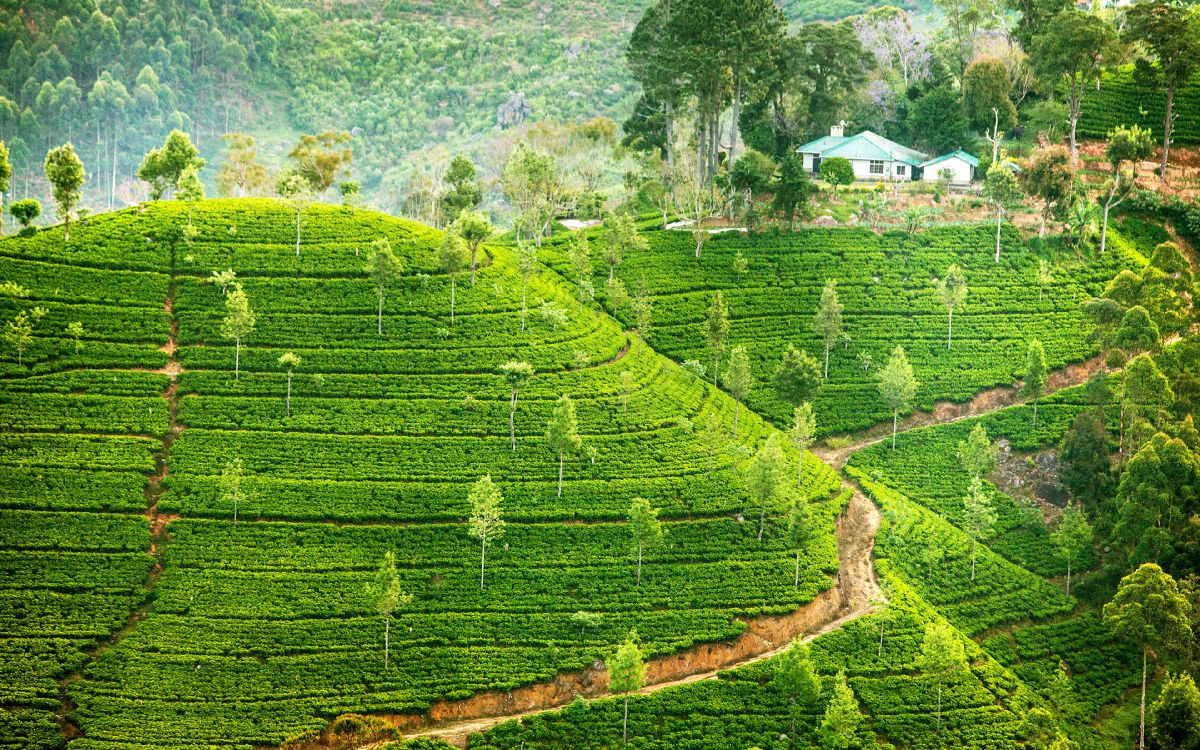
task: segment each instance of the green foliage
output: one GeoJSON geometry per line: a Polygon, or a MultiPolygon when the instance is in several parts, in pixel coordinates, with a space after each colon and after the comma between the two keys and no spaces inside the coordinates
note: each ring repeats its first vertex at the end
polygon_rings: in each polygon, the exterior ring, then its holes
{"type": "Polygon", "coordinates": [[[8,207],[9,212],[23,227],[28,228],[41,214],[42,210],[40,202],[35,199],[28,198],[14,202],[8,207]]]}
{"type": "Polygon", "coordinates": [[[819,169],[821,178],[833,187],[836,192],[838,187],[852,184],[855,178],[852,166],[848,160],[840,157],[832,157],[822,160],[819,169]]]}
{"type": "Polygon", "coordinates": [[[1158,697],[1150,706],[1148,718],[1150,736],[1163,750],[1194,750],[1200,746],[1200,695],[1190,674],[1183,673],[1171,677],[1163,687],[1158,697]]]}
{"type": "MultiPolygon", "coordinates": [[[[186,172],[191,168],[194,181],[195,175],[206,163],[199,155],[198,151],[187,134],[178,130],[171,130],[161,147],[155,148],[146,153],[137,172],[138,179],[150,183],[150,196],[152,200],[159,200],[169,191],[177,191],[186,172]]],[[[190,190],[195,191],[195,185],[189,185],[190,190]]],[[[178,197],[187,200],[184,195],[178,197]]]]}

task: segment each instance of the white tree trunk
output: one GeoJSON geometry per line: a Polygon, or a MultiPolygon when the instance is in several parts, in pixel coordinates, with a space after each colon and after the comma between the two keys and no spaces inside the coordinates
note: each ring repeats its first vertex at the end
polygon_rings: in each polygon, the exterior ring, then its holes
{"type": "Polygon", "coordinates": [[[642,566],[643,546],[644,545],[638,544],[637,570],[637,574],[636,578],[637,584],[640,588],[640,582],[642,566]]]}
{"type": "Polygon", "coordinates": [[[301,223],[301,212],[299,208],[296,209],[296,231],[295,254],[298,258],[300,254],[301,223]]]}
{"type": "Polygon", "coordinates": [[[626,694],[624,700],[624,709],[623,732],[623,744],[627,744],[628,709],[629,699],[628,694],[626,694]]]}
{"type": "Polygon", "coordinates": [[[286,407],[286,413],[289,418],[290,416],[290,402],[292,382],[292,373],[289,369],[287,376],[287,384],[286,407]]]}
{"type": "Polygon", "coordinates": [[[893,409],[893,426],[892,445],[892,449],[895,450],[896,444],[896,438],[898,419],[898,409],[893,409]]]}
{"type": "Polygon", "coordinates": [[[515,411],[517,399],[517,389],[514,387],[510,403],[510,415],[509,419],[510,425],[510,449],[515,451],[515,411]]]}
{"type": "Polygon", "coordinates": [[[557,496],[561,497],[562,492],[563,478],[563,453],[564,452],[560,451],[559,462],[558,483],[557,496]]]}
{"type": "Polygon", "coordinates": [[[794,587],[798,589],[799,561],[800,563],[800,550],[797,548],[795,558],[794,583],[794,587]]]}
{"type": "Polygon", "coordinates": [[[1001,226],[1003,214],[1003,210],[999,209],[997,211],[996,240],[994,262],[999,263],[1001,245],[1000,247],[1001,231],[1001,226]]]}
{"type": "Polygon", "coordinates": [[[830,343],[827,337],[825,342],[824,353],[824,377],[827,381],[828,377],[829,361],[830,347],[831,349],[830,343]]]}
{"type": "Polygon", "coordinates": [[[481,544],[481,563],[480,586],[481,593],[484,589],[484,574],[485,568],[486,546],[486,540],[483,540],[481,544]]]}
{"type": "Polygon", "coordinates": [[[385,615],[385,669],[388,668],[390,655],[390,615],[385,615]]]}
{"type": "Polygon", "coordinates": [[[953,315],[954,306],[952,304],[948,306],[949,313],[948,316],[948,326],[947,347],[947,351],[951,350],[953,315]]]}
{"type": "Polygon", "coordinates": [[[383,293],[381,288],[378,293],[377,322],[377,335],[381,335],[382,331],[382,311],[383,293]]]}
{"type": "Polygon", "coordinates": [[[526,329],[526,310],[527,288],[527,284],[523,282],[522,287],[522,297],[521,320],[521,332],[524,333],[526,329]]]}
{"type": "Polygon", "coordinates": [[[738,435],[739,418],[740,408],[740,400],[735,398],[735,414],[734,431],[733,436],[735,440],[738,435]]]}
{"type": "Polygon", "coordinates": [[[474,287],[476,282],[476,278],[477,252],[478,246],[474,245],[471,250],[471,286],[474,287]]]}
{"type": "Polygon", "coordinates": [[[1145,750],[1145,714],[1146,692],[1147,670],[1147,649],[1143,647],[1143,659],[1140,708],[1139,739],[1139,750],[1145,750]]]}
{"type": "Polygon", "coordinates": [[[451,325],[453,325],[455,321],[455,308],[456,286],[456,274],[451,274],[452,282],[451,307],[451,325]]]}
{"type": "Polygon", "coordinates": [[[239,379],[240,367],[240,337],[235,337],[235,380],[239,379]]]}

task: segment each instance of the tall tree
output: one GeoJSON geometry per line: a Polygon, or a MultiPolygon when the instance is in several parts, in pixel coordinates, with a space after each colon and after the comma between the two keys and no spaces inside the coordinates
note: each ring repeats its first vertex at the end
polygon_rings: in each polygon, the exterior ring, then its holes
{"type": "Polygon", "coordinates": [[[591,280],[591,246],[586,234],[576,233],[567,241],[567,254],[572,276],[575,280],[577,295],[581,312],[586,300],[594,294],[594,287],[591,280]]]}
{"type": "Polygon", "coordinates": [[[338,179],[349,175],[350,167],[353,157],[353,150],[350,145],[353,137],[347,132],[325,131],[317,135],[302,134],[298,143],[287,156],[292,162],[294,171],[306,181],[311,192],[316,196],[320,196],[338,179]]]}
{"type": "Polygon", "coordinates": [[[276,184],[276,193],[287,201],[288,205],[293,209],[296,218],[295,251],[296,256],[300,256],[301,228],[301,219],[312,199],[313,195],[310,182],[302,175],[293,171],[286,171],[280,174],[276,184]]]}
{"type": "Polygon", "coordinates": [[[45,174],[52,187],[52,192],[58,215],[65,223],[64,241],[70,241],[70,215],[81,196],[81,189],[85,179],[84,167],[71,144],[67,144],[50,150],[47,154],[44,165],[45,174]]]}
{"type": "Polygon", "coordinates": [[[794,221],[797,216],[804,218],[809,215],[808,202],[818,191],[803,163],[803,158],[797,154],[789,154],[781,160],[778,172],[772,185],[774,194],[773,199],[773,207],[775,211],[781,213],[785,219],[788,233],[792,231],[794,221]]]}
{"type": "Polygon", "coordinates": [[[185,236],[190,241],[195,237],[196,231],[193,225],[193,214],[195,203],[204,200],[205,196],[204,190],[195,166],[188,166],[180,176],[176,190],[176,197],[187,204],[188,210],[188,223],[185,236]]]}
{"type": "Polygon", "coordinates": [[[758,80],[757,71],[772,61],[773,57],[780,53],[786,25],[786,17],[773,0],[746,0],[741,2],[726,1],[718,4],[723,41],[721,54],[728,62],[732,81],[733,97],[729,136],[728,164],[735,165],[738,128],[743,100],[749,88],[758,80]]]}
{"type": "Polygon", "coordinates": [[[517,254],[517,268],[521,279],[522,289],[521,332],[524,333],[526,329],[527,305],[527,295],[529,280],[537,273],[537,247],[527,242],[518,241],[517,254]]]}
{"type": "Polygon", "coordinates": [[[1083,505],[1095,508],[1102,501],[1108,499],[1112,486],[1111,462],[1109,448],[1109,435],[1100,417],[1090,410],[1076,415],[1060,446],[1059,479],[1083,505]]]}
{"type": "Polygon", "coordinates": [[[789,545],[795,550],[794,587],[798,588],[801,552],[811,538],[813,521],[807,503],[802,495],[797,494],[794,498],[788,512],[787,521],[787,534],[789,545]]]}
{"type": "Polygon", "coordinates": [[[221,332],[224,338],[235,340],[235,379],[239,378],[240,366],[240,346],[243,339],[255,330],[257,317],[251,309],[248,296],[239,282],[226,294],[226,313],[222,323],[221,332]]]}
{"type": "Polygon", "coordinates": [[[717,290],[708,309],[706,324],[703,330],[704,340],[713,357],[713,385],[717,385],[721,354],[730,330],[730,319],[721,290],[717,290]]]}
{"type": "Polygon", "coordinates": [[[822,382],[820,364],[806,352],[789,343],[786,347],[781,361],[774,374],[773,382],[777,393],[781,399],[793,406],[810,401],[820,388],[822,382]]]}
{"type": "Polygon", "coordinates": [[[856,745],[859,730],[865,720],[855,694],[849,684],[844,669],[837,674],[834,680],[832,694],[821,721],[821,729],[826,746],[839,750],[846,750],[856,745]]]}
{"type": "Polygon", "coordinates": [[[1071,570],[1073,561],[1079,558],[1092,544],[1093,530],[1082,510],[1073,503],[1068,503],[1056,529],[1050,536],[1051,541],[1066,563],[1066,594],[1070,596],[1071,570]]]}
{"type": "Polygon", "coordinates": [[[636,632],[631,631],[626,640],[617,650],[614,656],[606,665],[609,676],[609,688],[612,693],[624,695],[623,744],[627,743],[629,694],[640,690],[645,682],[645,667],[644,656],[637,644],[636,632]]]}
{"type": "Polygon", "coordinates": [[[376,609],[385,618],[385,670],[388,666],[390,659],[390,620],[396,610],[404,607],[412,601],[412,596],[403,592],[395,563],[394,552],[387,550],[372,582],[367,585],[368,594],[371,598],[376,609]]]}
{"type": "Polygon", "coordinates": [[[798,636],[786,650],[773,661],[772,685],[788,699],[792,721],[792,736],[796,733],[795,724],[800,705],[814,705],[820,697],[822,690],[822,682],[812,663],[809,648],[798,636]]]}
{"type": "Polygon", "coordinates": [[[806,402],[795,407],[793,414],[793,424],[787,433],[790,440],[797,451],[799,458],[797,468],[797,487],[800,487],[803,469],[803,457],[805,453],[815,440],[816,428],[816,421],[811,404],[806,402]]]}
{"type": "Polygon", "coordinates": [[[1157,72],[1166,97],[1160,170],[1163,182],[1167,180],[1167,168],[1175,118],[1174,101],[1179,88],[1187,83],[1200,66],[1200,18],[1193,9],[1162,0],[1148,0],[1130,7],[1125,14],[1125,34],[1127,39],[1140,42],[1152,51],[1158,63],[1157,72]]]}
{"type": "Polygon", "coordinates": [[[943,278],[937,282],[937,289],[939,296],[948,309],[948,322],[947,351],[951,348],[953,318],[954,308],[964,302],[968,292],[965,276],[957,264],[950,264],[943,278]]]}
{"type": "Polygon", "coordinates": [[[737,438],[741,402],[747,395],[752,384],[749,356],[744,346],[737,346],[731,351],[728,365],[722,377],[722,382],[735,400],[735,417],[733,438],[737,438]]]}
{"type": "Polygon", "coordinates": [[[632,501],[628,517],[630,529],[632,535],[637,556],[637,567],[636,582],[640,588],[643,554],[645,549],[661,540],[662,534],[662,524],[658,517],[659,511],[651,506],[648,500],[636,496],[632,501]]]}
{"type": "Polygon", "coordinates": [[[441,201],[446,222],[454,222],[462,211],[475,209],[482,201],[482,192],[474,163],[466,156],[458,155],[451,160],[445,179],[448,189],[441,201]]]}
{"type": "Polygon", "coordinates": [[[1158,659],[1162,651],[1177,648],[1193,637],[1190,622],[1192,605],[1182,593],[1176,581],[1156,564],[1146,563],[1122,579],[1116,595],[1103,609],[1103,619],[1120,636],[1136,643],[1143,651],[1138,750],[1145,750],[1146,689],[1148,660],[1151,650],[1158,659]]]}
{"type": "Polygon", "coordinates": [[[989,200],[996,212],[996,237],[994,262],[999,263],[1001,244],[1001,227],[1004,216],[1021,197],[1021,191],[1016,177],[1003,159],[993,162],[987,172],[982,191],[983,196],[989,200]]]}
{"type": "Polygon", "coordinates": [[[1029,51],[1031,65],[1044,77],[1056,82],[1065,80],[1067,87],[1069,159],[1072,166],[1078,166],[1077,124],[1079,120],[1083,93],[1088,84],[1098,83],[1104,66],[1118,59],[1120,54],[1116,30],[1110,23],[1099,15],[1072,7],[1055,15],[1042,33],[1033,38],[1029,51]]]}
{"type": "Polygon", "coordinates": [[[983,489],[982,479],[972,478],[968,493],[963,499],[963,528],[971,540],[971,566],[970,581],[975,581],[976,563],[976,552],[979,539],[990,535],[998,519],[990,498],[983,489]]]}
{"type": "Polygon", "coordinates": [[[1029,342],[1023,381],[1020,391],[1021,396],[1032,399],[1033,406],[1032,421],[1032,427],[1036,430],[1038,399],[1046,393],[1046,382],[1048,369],[1044,349],[1039,339],[1034,339],[1029,342]]]}
{"type": "Polygon", "coordinates": [[[236,458],[227,462],[222,469],[222,473],[218,481],[221,503],[231,505],[233,509],[233,524],[238,523],[239,506],[247,498],[242,486],[244,475],[244,467],[241,458],[236,458]]]}
{"type": "Polygon", "coordinates": [[[1054,214],[1064,214],[1074,197],[1073,191],[1075,178],[1071,156],[1066,148],[1052,145],[1036,148],[1020,176],[1020,183],[1027,194],[1041,201],[1042,205],[1039,237],[1044,236],[1047,223],[1054,214]]]}
{"type": "Polygon", "coordinates": [[[471,286],[474,287],[476,278],[477,252],[481,243],[486,241],[492,236],[494,229],[491,223],[485,215],[480,212],[472,210],[461,211],[453,224],[458,234],[466,244],[470,254],[471,286]]]}
{"type": "Polygon", "coordinates": [[[293,370],[299,367],[301,363],[301,358],[293,352],[289,351],[281,355],[278,360],[281,367],[285,368],[287,375],[286,398],[285,400],[286,416],[291,417],[290,405],[291,401],[293,370]]]}
{"type": "Polygon", "coordinates": [[[878,385],[881,396],[885,404],[893,413],[892,449],[895,449],[899,410],[909,409],[915,396],[918,384],[911,366],[902,347],[897,345],[887,363],[878,373],[878,385]]]}
{"type": "Polygon", "coordinates": [[[515,451],[515,414],[519,389],[523,387],[534,374],[534,369],[529,363],[521,361],[508,361],[498,368],[499,372],[512,389],[509,404],[510,442],[510,449],[515,451]]]}
{"type": "Polygon", "coordinates": [[[487,545],[503,536],[506,529],[506,523],[503,519],[501,508],[503,497],[501,491],[493,482],[489,474],[482,477],[473,484],[468,494],[467,501],[471,508],[471,515],[469,521],[469,535],[481,542],[481,558],[480,591],[484,591],[484,580],[487,545]]]}
{"type": "Polygon", "coordinates": [[[957,446],[957,456],[962,466],[968,473],[972,479],[981,479],[987,476],[994,467],[999,449],[990,441],[987,431],[982,422],[977,422],[972,429],[966,440],[959,442],[957,446]]]}
{"type": "Polygon", "coordinates": [[[1105,156],[1112,170],[1109,179],[1105,185],[1100,253],[1105,253],[1110,211],[1128,198],[1136,185],[1138,170],[1138,163],[1152,155],[1154,148],[1150,130],[1136,125],[1130,126],[1119,125],[1108,132],[1105,156]],[[1127,164],[1131,166],[1127,169],[1122,168],[1127,164]]]}
{"type": "Polygon", "coordinates": [[[465,244],[453,227],[444,233],[438,252],[438,259],[441,269],[451,277],[450,324],[453,325],[455,321],[456,291],[456,278],[468,261],[468,254],[465,244]]]}
{"type": "Polygon", "coordinates": [[[253,137],[244,133],[229,133],[222,136],[225,143],[225,158],[216,175],[216,182],[219,193],[226,197],[240,197],[250,195],[260,195],[269,190],[270,176],[266,167],[259,161],[257,144],[253,137]]]}
{"type": "Polygon", "coordinates": [[[1017,110],[1011,98],[1012,84],[1008,68],[1003,61],[994,57],[978,57],[966,68],[962,81],[962,92],[964,108],[969,126],[977,132],[982,132],[992,126],[1007,131],[1017,123],[1017,110]]]}
{"type": "Polygon", "coordinates": [[[137,171],[137,175],[139,179],[150,183],[150,200],[159,200],[168,192],[176,189],[184,172],[190,167],[198,171],[206,164],[205,160],[199,157],[199,152],[187,134],[179,130],[172,130],[161,147],[152,149],[146,153],[137,171]]]}
{"type": "Polygon", "coordinates": [[[941,720],[942,690],[945,679],[965,666],[965,650],[961,640],[950,625],[942,619],[927,624],[925,631],[921,651],[917,659],[917,668],[936,677],[937,689],[937,727],[940,732],[941,720]]]}
{"type": "Polygon", "coordinates": [[[9,185],[12,174],[12,170],[9,151],[5,143],[0,140],[0,236],[3,236],[3,224],[2,217],[4,209],[4,201],[9,191],[9,185]]]}
{"type": "Polygon", "coordinates": [[[605,255],[609,265],[609,280],[614,278],[615,268],[621,264],[628,253],[644,251],[648,246],[646,239],[640,235],[633,219],[629,214],[622,212],[607,212],[603,218],[601,230],[606,250],[605,255]]]}
{"type": "Polygon", "coordinates": [[[751,460],[747,468],[745,478],[747,490],[751,496],[760,506],[760,519],[757,537],[758,541],[762,540],[765,524],[767,504],[781,494],[784,462],[778,439],[779,433],[772,433],[767,440],[751,460]]]}
{"type": "Polygon", "coordinates": [[[843,327],[842,315],[844,308],[838,298],[835,279],[828,279],[825,284],[813,320],[813,330],[822,337],[824,348],[824,378],[828,378],[830,351],[842,333],[843,327]]]}
{"type": "Polygon", "coordinates": [[[561,498],[563,483],[563,471],[564,457],[566,453],[573,453],[581,448],[582,442],[578,432],[578,423],[574,402],[568,395],[564,394],[557,401],[547,426],[546,438],[550,448],[558,454],[559,462],[557,496],[561,498]]]}
{"type": "Polygon", "coordinates": [[[377,335],[382,335],[382,312],[384,299],[388,285],[396,280],[404,272],[403,264],[393,251],[391,244],[387,237],[379,237],[373,241],[367,253],[365,269],[375,283],[377,298],[377,335]]]}

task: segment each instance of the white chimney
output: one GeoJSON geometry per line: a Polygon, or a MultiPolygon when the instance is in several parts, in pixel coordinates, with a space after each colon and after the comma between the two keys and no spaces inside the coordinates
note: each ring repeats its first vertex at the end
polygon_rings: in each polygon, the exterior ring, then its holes
{"type": "Polygon", "coordinates": [[[831,126],[830,133],[831,137],[835,137],[837,138],[844,137],[844,121],[841,121],[836,125],[831,126]]]}

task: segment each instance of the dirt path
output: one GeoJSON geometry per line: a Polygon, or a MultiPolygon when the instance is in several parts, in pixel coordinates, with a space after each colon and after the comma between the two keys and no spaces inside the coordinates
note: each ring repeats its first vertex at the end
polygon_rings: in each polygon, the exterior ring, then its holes
{"type": "MultiPolygon", "coordinates": [[[[670,688],[717,678],[718,672],[771,658],[785,651],[798,635],[806,643],[871,612],[881,594],[872,559],[874,537],[880,523],[879,511],[869,499],[856,490],[838,526],[839,574],[837,585],[790,615],[749,619],[746,632],[731,644],[706,644],[647,662],[647,686],[637,694],[646,695],[670,688]]],[[[583,674],[561,675],[552,683],[529,686],[487,699],[482,695],[455,702],[436,705],[430,710],[431,721],[425,716],[403,716],[387,717],[405,730],[405,737],[435,737],[465,748],[469,736],[508,721],[559,710],[579,696],[602,696],[607,694],[607,677],[600,664],[583,674]],[[525,701],[533,705],[494,713],[487,710],[525,701]]],[[[369,750],[387,743],[364,745],[360,750],[369,750]]]]}
{"type": "MultiPolygon", "coordinates": [[[[932,410],[915,412],[900,420],[896,434],[920,427],[944,424],[987,414],[1028,401],[1019,394],[1020,383],[1009,386],[1002,386],[982,391],[966,402],[959,403],[947,401],[936,402],[932,410]]],[[[809,450],[824,462],[840,471],[853,453],[891,437],[893,424],[888,420],[849,435],[851,443],[833,449],[824,441],[809,450]]],[[[1046,395],[1084,383],[1104,365],[1102,358],[1097,356],[1083,362],[1072,364],[1048,374],[1046,385],[1046,395]]]]}

